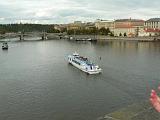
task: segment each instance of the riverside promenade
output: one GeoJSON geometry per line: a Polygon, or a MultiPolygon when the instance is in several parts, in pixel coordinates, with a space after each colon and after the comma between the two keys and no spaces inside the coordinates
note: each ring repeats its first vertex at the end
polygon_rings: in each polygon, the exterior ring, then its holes
{"type": "Polygon", "coordinates": [[[97,39],[100,40],[115,40],[128,41],[136,41],[147,42],[160,41],[160,37],[116,37],[102,36],[97,36],[97,39]]]}
{"type": "Polygon", "coordinates": [[[69,35],[69,37],[74,37],[75,39],[79,39],[88,38],[95,39],[99,41],[132,41],[147,42],[153,42],[160,41],[160,37],[113,37],[101,35],[69,35]]]}

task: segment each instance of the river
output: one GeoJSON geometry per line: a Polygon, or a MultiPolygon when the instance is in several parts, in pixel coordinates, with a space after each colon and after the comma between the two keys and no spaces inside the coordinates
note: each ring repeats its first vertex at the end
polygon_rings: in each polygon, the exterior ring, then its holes
{"type": "Polygon", "coordinates": [[[87,42],[77,42],[61,40],[51,40],[49,41],[38,41],[16,42],[10,42],[8,51],[4,51],[0,49],[0,120],[96,120],[98,117],[114,111],[131,104],[140,102],[148,99],[151,88],[156,88],[160,82],[160,43],[156,42],[106,42],[99,42],[95,43],[87,42]],[[83,56],[86,56],[99,65],[103,69],[103,73],[98,75],[88,75],[82,72],[78,69],[68,64],[66,60],[66,56],[76,51],[83,56]]]}

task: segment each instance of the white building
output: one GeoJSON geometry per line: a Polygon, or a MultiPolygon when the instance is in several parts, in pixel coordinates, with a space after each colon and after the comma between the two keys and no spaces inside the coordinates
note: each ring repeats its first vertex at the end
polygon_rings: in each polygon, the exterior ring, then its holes
{"type": "Polygon", "coordinates": [[[131,19],[123,19],[115,20],[114,25],[114,35],[116,36],[120,36],[120,33],[123,37],[124,35],[124,34],[129,37],[139,36],[137,35],[139,35],[139,31],[143,29],[144,29],[144,20],[138,19],[133,19],[129,18],[131,19]]]}
{"type": "Polygon", "coordinates": [[[145,22],[144,24],[145,32],[152,36],[159,35],[160,35],[160,18],[152,18],[146,21],[145,22]]]}
{"type": "Polygon", "coordinates": [[[100,19],[96,20],[95,25],[95,27],[99,29],[103,28],[107,28],[105,29],[109,28],[111,32],[114,32],[114,21],[108,20],[98,20],[100,19]]]}

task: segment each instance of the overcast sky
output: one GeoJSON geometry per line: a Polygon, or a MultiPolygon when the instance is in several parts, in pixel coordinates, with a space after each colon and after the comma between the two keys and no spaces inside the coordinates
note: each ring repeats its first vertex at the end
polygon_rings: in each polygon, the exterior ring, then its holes
{"type": "Polygon", "coordinates": [[[55,23],[68,23],[72,22],[76,20],[85,21],[94,21],[97,19],[109,19],[107,20],[113,19],[130,18],[147,19],[153,17],[160,17],[160,0],[0,0],[0,23],[15,23],[19,22],[36,23],[50,24],[55,23]]]}

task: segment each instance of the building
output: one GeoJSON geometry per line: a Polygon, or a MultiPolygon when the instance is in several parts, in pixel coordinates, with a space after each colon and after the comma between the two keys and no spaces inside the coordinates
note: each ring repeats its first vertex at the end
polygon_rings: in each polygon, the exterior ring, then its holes
{"type": "Polygon", "coordinates": [[[95,27],[95,23],[91,22],[82,23],[81,21],[76,21],[73,23],[71,23],[67,25],[67,30],[79,30],[86,29],[84,30],[94,29],[95,27]]]}
{"type": "Polygon", "coordinates": [[[160,18],[152,18],[150,19],[146,21],[145,20],[144,26],[146,34],[152,36],[160,35],[160,18]]]}
{"type": "Polygon", "coordinates": [[[131,37],[140,35],[139,34],[139,30],[144,29],[144,20],[136,19],[118,19],[120,20],[115,20],[114,25],[114,35],[117,36],[126,36],[131,37]]]}
{"type": "Polygon", "coordinates": [[[54,24],[54,29],[60,31],[61,32],[65,30],[66,28],[67,30],[67,25],[65,24],[56,24],[55,26],[54,24]]]}
{"type": "Polygon", "coordinates": [[[82,25],[82,21],[74,21],[74,24],[78,25],[82,25]]]}
{"type": "Polygon", "coordinates": [[[83,29],[84,27],[84,23],[83,23],[80,21],[76,21],[73,23],[71,23],[67,25],[67,30],[74,30],[83,29]]]}
{"type": "Polygon", "coordinates": [[[67,25],[67,30],[76,30],[81,29],[81,26],[79,25],[73,24],[75,23],[71,23],[67,25]]]}
{"type": "Polygon", "coordinates": [[[111,32],[114,32],[114,21],[106,20],[102,20],[98,19],[97,21],[96,19],[95,26],[95,27],[99,29],[103,28],[107,28],[105,29],[109,28],[111,32]]]}
{"type": "Polygon", "coordinates": [[[88,23],[84,23],[84,26],[86,30],[93,29],[95,28],[95,23],[91,22],[86,22],[88,23]]]}

